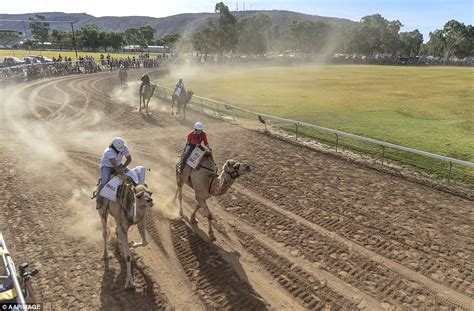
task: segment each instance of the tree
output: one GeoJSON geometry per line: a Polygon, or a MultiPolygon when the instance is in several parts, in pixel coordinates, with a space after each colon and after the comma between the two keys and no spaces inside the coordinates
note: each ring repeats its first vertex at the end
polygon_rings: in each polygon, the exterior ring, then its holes
{"type": "Polygon", "coordinates": [[[82,46],[91,50],[97,50],[97,49],[101,44],[100,32],[98,26],[94,24],[90,24],[84,26],[79,29],[78,34],[77,36],[80,38],[80,42],[82,46]]]}
{"type": "Polygon", "coordinates": [[[250,18],[245,18],[240,21],[237,26],[238,32],[238,50],[243,53],[259,55],[266,53],[270,45],[272,33],[272,23],[271,18],[267,15],[263,14],[259,14],[250,18]]]}
{"type": "Polygon", "coordinates": [[[474,27],[471,25],[466,25],[455,20],[450,20],[444,25],[443,29],[438,29],[430,33],[430,39],[426,46],[426,53],[435,56],[440,56],[448,58],[455,56],[459,58],[462,58],[470,56],[474,56],[474,27]]]}
{"type": "Polygon", "coordinates": [[[177,32],[172,32],[165,35],[165,36],[161,38],[162,45],[170,47],[174,47],[177,42],[182,38],[182,34],[177,32]]]}
{"type": "Polygon", "coordinates": [[[125,37],[123,33],[115,32],[108,32],[106,35],[106,41],[108,41],[108,46],[112,47],[115,51],[117,51],[123,47],[126,43],[126,41],[125,37]]]}
{"type": "Polygon", "coordinates": [[[61,50],[71,45],[71,35],[70,33],[55,29],[53,29],[51,35],[51,42],[61,50]]]}
{"type": "Polygon", "coordinates": [[[31,21],[29,27],[33,36],[36,41],[41,42],[42,46],[43,45],[45,44],[43,43],[48,41],[49,33],[49,23],[44,21],[47,19],[44,16],[35,14],[35,17],[30,17],[29,20],[31,21]]]}
{"type": "Polygon", "coordinates": [[[403,56],[411,56],[409,57],[417,56],[419,53],[423,43],[423,35],[419,32],[418,28],[413,31],[409,32],[401,32],[400,35],[400,46],[399,54],[403,56]]]}
{"type": "Polygon", "coordinates": [[[221,59],[223,53],[233,50],[236,46],[238,41],[236,28],[237,22],[236,18],[231,14],[227,6],[222,2],[220,2],[215,5],[215,12],[219,14],[219,22],[218,27],[210,27],[213,29],[216,36],[217,44],[217,51],[221,59]]]}
{"type": "Polygon", "coordinates": [[[139,28],[139,31],[144,40],[148,45],[153,44],[155,29],[151,26],[144,26],[139,28]]]}
{"type": "Polygon", "coordinates": [[[289,27],[289,36],[288,40],[291,48],[304,52],[309,53],[316,53],[321,51],[326,44],[331,27],[327,24],[319,21],[315,23],[310,21],[294,21],[289,27]]]}
{"type": "Polygon", "coordinates": [[[124,34],[126,39],[127,43],[131,45],[138,45],[142,48],[144,49],[148,47],[148,45],[153,44],[154,36],[155,29],[153,27],[149,26],[142,26],[144,27],[136,28],[130,28],[126,30],[124,34]]]}
{"type": "Polygon", "coordinates": [[[377,53],[386,53],[395,54],[400,48],[400,44],[399,29],[403,26],[399,20],[389,21],[379,14],[373,14],[375,15],[364,16],[361,20],[358,26],[353,29],[351,37],[350,50],[353,52],[369,55],[377,53]]]}
{"type": "Polygon", "coordinates": [[[212,22],[208,22],[208,25],[199,32],[193,34],[191,39],[194,49],[201,53],[201,54],[205,55],[217,52],[217,42],[215,39],[215,34],[217,31],[216,26],[212,22]]]}

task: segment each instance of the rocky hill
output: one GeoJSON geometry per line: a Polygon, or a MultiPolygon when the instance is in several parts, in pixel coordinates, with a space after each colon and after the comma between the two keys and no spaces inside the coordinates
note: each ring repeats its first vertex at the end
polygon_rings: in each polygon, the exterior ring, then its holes
{"type": "MultiPolygon", "coordinates": [[[[84,13],[42,12],[44,13],[10,14],[0,14],[0,19],[19,20],[27,20],[37,14],[45,16],[48,20],[57,21],[72,21],[77,22],[73,25],[76,29],[88,24],[97,24],[101,30],[120,32],[124,31],[129,28],[150,25],[156,29],[155,37],[158,38],[170,32],[193,32],[197,31],[210,20],[217,21],[219,15],[212,13],[188,13],[158,18],[143,16],[129,16],[119,17],[111,16],[97,17],[84,13]]],[[[253,11],[245,11],[231,12],[239,19],[255,15],[259,13],[264,13],[270,16],[274,25],[278,25],[280,30],[284,33],[287,31],[289,24],[296,20],[320,21],[328,23],[332,25],[349,25],[355,22],[345,19],[304,14],[295,12],[278,10],[264,11],[253,11]]],[[[6,21],[0,21],[0,30],[12,30],[23,32],[24,27],[22,22],[6,21]]],[[[70,31],[70,24],[66,23],[50,23],[50,29],[59,29],[70,31]]],[[[29,32],[28,25],[26,25],[27,34],[29,32]]]]}

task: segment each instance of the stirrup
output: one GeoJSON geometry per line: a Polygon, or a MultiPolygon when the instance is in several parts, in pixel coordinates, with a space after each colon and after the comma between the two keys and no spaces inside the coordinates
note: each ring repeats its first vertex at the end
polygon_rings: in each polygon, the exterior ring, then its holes
{"type": "Polygon", "coordinates": [[[92,195],[91,200],[97,197],[97,191],[93,191],[92,195]]]}

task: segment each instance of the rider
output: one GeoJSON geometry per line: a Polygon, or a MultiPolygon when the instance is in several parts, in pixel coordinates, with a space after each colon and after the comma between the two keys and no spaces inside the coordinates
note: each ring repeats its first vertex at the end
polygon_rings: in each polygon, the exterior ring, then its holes
{"type": "Polygon", "coordinates": [[[181,78],[176,82],[175,86],[174,95],[175,93],[178,97],[179,96],[181,92],[184,87],[183,79],[181,78]]]}
{"type": "Polygon", "coordinates": [[[187,139],[187,143],[185,149],[181,158],[181,162],[180,164],[178,173],[183,172],[187,160],[191,154],[195,147],[200,145],[203,143],[210,150],[209,144],[207,140],[207,135],[203,130],[204,128],[202,122],[196,122],[194,126],[194,130],[188,134],[187,139]]]}
{"type": "Polygon", "coordinates": [[[145,75],[142,75],[141,79],[142,83],[139,90],[140,94],[143,93],[143,88],[145,85],[150,86],[151,86],[150,82],[150,78],[148,74],[143,74],[145,75]]]}
{"type": "Polygon", "coordinates": [[[97,204],[97,208],[100,208],[103,202],[103,197],[99,195],[101,189],[106,185],[110,178],[113,173],[124,173],[128,171],[127,166],[131,163],[132,159],[129,149],[125,144],[124,140],[120,137],[115,137],[112,141],[108,148],[106,148],[102,156],[100,163],[100,173],[99,186],[97,192],[96,200],[97,204]],[[124,155],[126,157],[126,161],[122,164],[123,159],[124,155]]]}

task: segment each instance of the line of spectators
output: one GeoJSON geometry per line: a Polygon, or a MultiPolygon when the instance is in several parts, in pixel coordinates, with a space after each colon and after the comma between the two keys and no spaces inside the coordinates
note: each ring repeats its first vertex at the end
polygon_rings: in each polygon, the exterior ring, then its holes
{"type": "Polygon", "coordinates": [[[106,71],[115,71],[122,65],[127,69],[161,67],[165,64],[161,58],[151,58],[146,53],[138,57],[114,58],[109,56],[109,59],[98,62],[91,56],[80,56],[74,63],[70,57],[62,57],[60,54],[57,58],[53,57],[53,62],[43,63],[38,63],[0,68],[0,86],[16,82],[28,81],[45,77],[58,76],[63,76],[73,74],[92,73],[106,71]]]}
{"type": "Polygon", "coordinates": [[[463,59],[428,56],[402,57],[386,54],[377,54],[373,56],[368,56],[356,54],[334,54],[329,59],[330,63],[341,64],[370,64],[393,65],[417,65],[440,66],[474,66],[474,57],[467,57],[463,59]]]}

